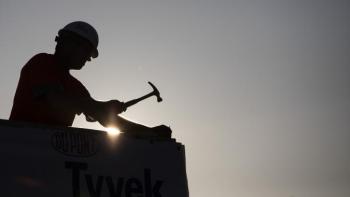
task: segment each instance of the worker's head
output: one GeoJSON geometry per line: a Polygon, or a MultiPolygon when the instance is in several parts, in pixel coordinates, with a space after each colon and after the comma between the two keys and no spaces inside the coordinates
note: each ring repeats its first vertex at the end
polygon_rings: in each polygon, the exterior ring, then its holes
{"type": "Polygon", "coordinates": [[[58,35],[55,40],[57,42],[56,49],[55,53],[65,65],[70,69],[81,69],[87,61],[91,61],[91,57],[95,59],[98,55],[97,44],[98,46],[98,35],[96,31],[92,26],[85,22],[80,21],[76,21],[68,24],[63,29],[59,30],[58,35]]]}

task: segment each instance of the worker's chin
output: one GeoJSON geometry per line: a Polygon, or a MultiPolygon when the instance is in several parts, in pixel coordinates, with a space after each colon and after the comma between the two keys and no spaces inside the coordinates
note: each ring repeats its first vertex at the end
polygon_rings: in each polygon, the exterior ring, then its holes
{"type": "Polygon", "coordinates": [[[83,68],[85,64],[86,63],[78,63],[80,64],[75,64],[69,68],[73,69],[71,70],[79,70],[83,68]]]}

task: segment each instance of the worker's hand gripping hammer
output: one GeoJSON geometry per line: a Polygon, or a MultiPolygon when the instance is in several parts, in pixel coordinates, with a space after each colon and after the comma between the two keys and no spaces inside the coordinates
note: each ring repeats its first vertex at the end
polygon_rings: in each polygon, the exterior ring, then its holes
{"type": "Polygon", "coordinates": [[[160,94],[157,88],[150,82],[148,82],[153,89],[153,91],[152,92],[141,97],[136,99],[131,100],[127,102],[125,102],[123,106],[125,110],[129,107],[147,98],[152,96],[156,96],[157,97],[157,101],[160,102],[162,101],[162,97],[161,99],[160,94]]]}

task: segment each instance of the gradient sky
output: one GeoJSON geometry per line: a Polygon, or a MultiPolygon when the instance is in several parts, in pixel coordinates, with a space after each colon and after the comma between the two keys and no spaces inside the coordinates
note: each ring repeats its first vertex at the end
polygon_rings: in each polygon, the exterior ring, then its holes
{"type": "MultiPolygon", "coordinates": [[[[99,57],[90,62],[80,71],[72,72],[89,90],[95,99],[106,100],[115,98],[124,101],[138,97],[152,91],[146,81],[152,81],[159,89],[164,101],[158,104],[154,99],[147,100],[129,109],[123,116],[150,126],[161,124],[171,125],[174,138],[186,145],[187,169],[191,197],[235,196],[240,197],[350,197],[350,2],[346,0],[156,0],[93,1],[43,0],[20,1],[16,0],[0,0],[0,47],[1,61],[0,84],[0,118],[8,119],[21,67],[35,54],[41,52],[53,53],[55,44],[54,39],[58,30],[68,23],[77,20],[87,21],[96,28],[100,36],[99,57]]],[[[74,123],[76,127],[103,129],[98,124],[85,122],[84,117],[78,117],[74,123]]]]}

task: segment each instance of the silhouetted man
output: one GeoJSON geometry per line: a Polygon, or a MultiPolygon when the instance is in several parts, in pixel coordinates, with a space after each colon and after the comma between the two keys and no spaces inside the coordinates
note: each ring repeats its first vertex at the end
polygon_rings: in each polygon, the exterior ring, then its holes
{"type": "Polygon", "coordinates": [[[69,70],[79,70],[84,66],[86,62],[98,56],[98,52],[97,48],[98,42],[98,35],[95,29],[86,22],[78,21],[69,24],[59,31],[55,40],[57,43],[54,54],[41,53],[34,56],[22,69],[14,100],[12,111],[9,120],[31,122],[60,126],[71,126],[76,115],[83,113],[86,117],[86,121],[97,121],[102,125],[106,127],[118,127],[122,132],[137,133],[141,132],[148,135],[167,137],[171,137],[171,132],[170,128],[163,125],[151,128],[131,122],[117,115],[126,110],[122,103],[117,100],[112,100],[104,102],[94,100],[81,82],[80,82],[69,73],[69,70]]]}

